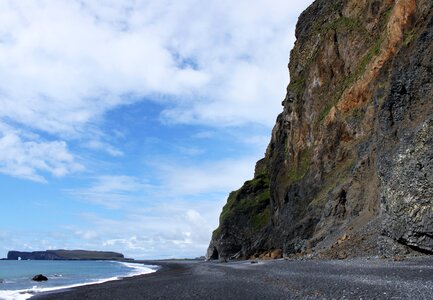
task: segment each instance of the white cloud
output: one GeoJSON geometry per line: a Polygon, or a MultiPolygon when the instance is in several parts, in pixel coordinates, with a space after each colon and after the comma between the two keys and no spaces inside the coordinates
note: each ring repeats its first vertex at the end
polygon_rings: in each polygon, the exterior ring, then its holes
{"type": "Polygon", "coordinates": [[[203,193],[221,191],[227,191],[239,186],[240,182],[243,178],[251,178],[255,162],[255,158],[251,159],[229,160],[208,164],[204,164],[197,166],[166,166],[161,172],[164,177],[165,184],[173,191],[177,193],[193,195],[199,193],[203,193]]]}
{"type": "Polygon", "coordinates": [[[83,213],[75,218],[79,221],[73,225],[67,226],[61,226],[43,231],[19,231],[10,230],[6,233],[0,231],[0,256],[5,255],[8,250],[24,250],[32,251],[48,249],[82,249],[116,251],[124,253],[127,257],[153,259],[158,258],[170,258],[195,257],[204,255],[209,242],[212,231],[216,228],[221,207],[225,200],[226,195],[212,199],[205,197],[192,203],[189,199],[178,201],[164,202],[156,200],[150,205],[143,206],[137,205],[127,208],[121,213],[125,216],[121,218],[103,216],[97,213],[83,213]]]}
{"type": "MultiPolygon", "coordinates": [[[[288,77],[285,66],[293,39],[289,34],[294,19],[311,0],[290,3],[281,0],[270,3],[264,0],[218,1],[178,0],[121,2],[112,0],[91,1],[43,0],[39,1],[1,1],[0,6],[0,120],[57,135],[64,139],[89,137],[88,124],[97,125],[106,112],[114,108],[147,97],[168,104],[162,116],[166,121],[224,126],[255,123],[271,126],[280,107],[288,77]]],[[[121,154],[120,150],[107,148],[110,154],[116,156],[121,154]]],[[[100,146],[93,145],[93,149],[102,150],[100,146]]]]}
{"type": "Polygon", "coordinates": [[[226,199],[214,200],[204,199],[195,203],[192,209],[190,201],[177,201],[169,203],[156,202],[152,205],[145,208],[137,207],[127,212],[127,218],[120,220],[105,218],[92,214],[82,214],[83,222],[90,222],[94,231],[98,232],[98,238],[94,243],[94,247],[105,249],[114,249],[125,253],[130,256],[137,258],[191,257],[204,255],[210,239],[211,233],[216,227],[221,205],[226,199]]]}
{"type": "MultiPolygon", "coordinates": [[[[7,36],[0,45],[0,76],[2,80],[0,84],[0,115],[51,133],[64,134],[77,134],[87,122],[120,104],[128,103],[129,99],[125,99],[124,95],[142,96],[154,93],[178,93],[201,85],[207,79],[204,73],[190,69],[182,69],[177,67],[170,53],[159,36],[150,26],[134,26],[128,31],[122,30],[116,22],[129,22],[127,15],[121,14],[123,6],[115,5],[120,13],[116,15],[108,14],[94,15],[110,2],[100,1],[96,11],[81,5],[79,1],[40,1],[36,2],[3,2],[0,23],[3,30],[0,36],[7,36]]],[[[147,21],[143,15],[143,22],[147,21]]]]}
{"type": "Polygon", "coordinates": [[[98,237],[98,233],[96,231],[92,230],[78,230],[73,233],[78,237],[78,238],[86,240],[93,240],[97,238],[98,237]]]}
{"type": "Polygon", "coordinates": [[[181,154],[189,156],[197,156],[201,155],[205,153],[204,149],[202,149],[198,147],[194,147],[188,146],[190,147],[180,146],[176,146],[176,150],[177,149],[179,154],[181,154]]]}
{"type": "Polygon", "coordinates": [[[69,151],[66,142],[61,140],[51,141],[46,141],[35,135],[29,135],[24,132],[15,130],[10,127],[0,123],[0,172],[9,175],[16,177],[23,178],[39,182],[46,182],[45,177],[39,173],[48,173],[56,177],[61,177],[75,171],[84,169],[80,164],[76,162],[73,156],[69,151]]]}
{"type": "MultiPolygon", "coordinates": [[[[123,252],[129,256],[140,258],[156,258],[200,256],[205,253],[212,232],[217,226],[221,208],[226,201],[228,191],[239,187],[246,178],[251,178],[255,157],[248,159],[226,160],[222,162],[207,162],[198,167],[169,163],[164,164],[155,161],[160,176],[157,181],[150,184],[144,183],[135,177],[127,176],[104,176],[94,179],[89,188],[68,191],[74,195],[107,208],[116,210],[122,217],[108,217],[102,212],[81,214],[83,229],[77,223],[70,229],[81,241],[80,247],[86,246],[91,249],[112,250],[123,252]]],[[[73,241],[63,238],[65,244],[73,248],[73,241]]]]}
{"type": "Polygon", "coordinates": [[[83,200],[112,209],[123,209],[132,205],[149,205],[143,202],[153,198],[153,201],[170,202],[174,199],[182,199],[194,197],[209,193],[221,193],[225,194],[229,191],[239,188],[244,181],[253,177],[254,165],[258,158],[254,156],[229,159],[203,162],[198,165],[181,164],[171,161],[162,161],[155,158],[150,167],[154,169],[147,175],[148,179],[142,179],[133,176],[117,175],[103,175],[92,178],[89,178],[90,186],[83,188],[71,189],[65,190],[70,194],[83,200]]]}
{"type": "Polygon", "coordinates": [[[120,157],[124,155],[124,153],[120,150],[114,147],[108,143],[102,141],[96,140],[89,140],[84,146],[90,149],[103,151],[114,157],[120,157]]]}
{"type": "Polygon", "coordinates": [[[203,162],[198,165],[177,164],[172,162],[156,162],[154,166],[157,170],[156,173],[160,175],[161,185],[164,189],[161,193],[169,195],[182,195],[182,196],[216,192],[226,192],[237,188],[246,180],[253,177],[254,166],[257,159],[256,155],[249,157],[243,157],[210,162],[203,162]]]}
{"type": "MultiPolygon", "coordinates": [[[[293,24],[300,11],[313,0],[294,1],[240,0],[192,0],[128,1],[106,0],[85,1],[75,0],[6,1],[0,1],[0,172],[13,176],[43,182],[47,180],[47,175],[62,176],[84,169],[77,161],[77,149],[85,148],[105,152],[114,157],[125,157],[123,150],[111,145],[110,134],[104,126],[105,114],[114,109],[146,98],[160,103],[164,108],[160,119],[165,122],[207,125],[206,129],[194,136],[198,139],[216,138],[220,131],[213,128],[252,124],[267,128],[273,126],[288,80],[286,65],[292,41],[293,24]]],[[[132,176],[91,176],[88,187],[67,191],[77,197],[119,211],[119,219],[89,215],[83,219],[86,226],[77,224],[61,233],[17,235],[19,239],[0,236],[11,249],[26,243],[36,249],[60,247],[117,250],[135,257],[178,257],[204,254],[228,191],[239,187],[243,180],[251,178],[256,156],[192,164],[155,161],[152,184],[132,176]],[[141,199],[152,199],[155,204],[150,206],[141,199]]],[[[245,133],[243,140],[263,150],[262,145],[268,141],[252,130],[245,133]]],[[[200,155],[203,149],[193,146],[177,150],[189,156],[200,155]]]]}
{"type": "Polygon", "coordinates": [[[118,176],[101,176],[94,178],[89,187],[84,188],[65,190],[69,193],[74,196],[93,203],[98,204],[111,209],[118,209],[123,205],[134,200],[134,192],[142,192],[148,185],[141,182],[135,177],[120,175],[118,176]]]}

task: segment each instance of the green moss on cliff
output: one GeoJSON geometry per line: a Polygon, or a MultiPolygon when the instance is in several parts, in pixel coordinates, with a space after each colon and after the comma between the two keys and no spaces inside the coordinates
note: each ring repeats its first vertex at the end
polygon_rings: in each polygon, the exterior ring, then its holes
{"type": "Polygon", "coordinates": [[[307,173],[308,172],[313,154],[311,148],[307,148],[302,150],[299,155],[298,162],[298,163],[294,165],[289,169],[288,176],[289,182],[294,182],[302,179],[307,173]]]}
{"type": "Polygon", "coordinates": [[[252,221],[253,228],[256,230],[259,230],[263,228],[270,223],[271,215],[270,207],[268,205],[263,212],[260,213],[253,216],[252,221]]]}
{"type": "Polygon", "coordinates": [[[245,182],[241,189],[230,193],[226,204],[223,208],[220,218],[220,225],[213,233],[213,238],[221,234],[221,228],[228,223],[236,223],[239,216],[246,216],[250,224],[253,231],[260,230],[268,224],[270,220],[270,199],[269,180],[267,174],[260,174],[253,179],[245,182]]]}
{"type": "Polygon", "coordinates": [[[344,16],[337,19],[326,27],[327,30],[344,31],[365,31],[359,19],[344,17],[344,16]]]}
{"type": "Polygon", "coordinates": [[[328,176],[322,186],[321,190],[317,193],[312,201],[311,200],[310,206],[314,207],[315,206],[323,206],[326,202],[327,197],[336,187],[344,182],[348,178],[349,178],[353,168],[355,164],[355,157],[351,157],[346,159],[346,160],[336,167],[336,169],[332,172],[332,176],[328,176]]]}
{"type": "Polygon", "coordinates": [[[291,80],[290,85],[289,83],[288,89],[297,95],[298,95],[304,91],[305,87],[305,78],[300,78],[296,80],[291,80]]]}
{"type": "Polygon", "coordinates": [[[212,239],[214,239],[220,235],[221,231],[221,226],[219,226],[219,227],[215,229],[212,233],[212,239]]]}
{"type": "Polygon", "coordinates": [[[336,103],[336,101],[332,101],[332,102],[327,104],[321,112],[318,119],[319,122],[322,122],[329,113],[332,108],[336,103]]]}
{"type": "Polygon", "coordinates": [[[384,36],[382,35],[376,40],[374,42],[367,52],[363,57],[357,68],[357,72],[354,74],[359,74],[363,73],[368,65],[372,60],[375,57],[380,54],[382,44],[384,40],[384,36]]]}
{"type": "Polygon", "coordinates": [[[380,54],[382,45],[385,39],[385,35],[381,35],[373,42],[371,47],[367,51],[361,59],[358,64],[354,72],[344,78],[344,79],[337,87],[334,92],[334,96],[331,101],[327,103],[319,115],[317,125],[323,122],[326,117],[329,113],[332,107],[336,105],[346,90],[347,89],[354,84],[357,79],[366,71],[367,67],[375,57],[376,57],[380,54]]]}
{"type": "Polygon", "coordinates": [[[237,197],[238,191],[234,191],[230,193],[226,204],[223,208],[222,212],[220,216],[220,224],[223,224],[229,217],[233,215],[233,207],[237,197]]]}
{"type": "Polygon", "coordinates": [[[239,212],[247,214],[257,208],[264,205],[261,204],[268,204],[270,199],[270,194],[269,189],[267,189],[262,192],[251,199],[251,198],[242,198],[234,208],[237,212],[239,212]]]}
{"type": "Polygon", "coordinates": [[[417,30],[413,29],[404,33],[403,42],[404,45],[406,46],[410,44],[410,42],[414,39],[416,31],[417,30]]]}

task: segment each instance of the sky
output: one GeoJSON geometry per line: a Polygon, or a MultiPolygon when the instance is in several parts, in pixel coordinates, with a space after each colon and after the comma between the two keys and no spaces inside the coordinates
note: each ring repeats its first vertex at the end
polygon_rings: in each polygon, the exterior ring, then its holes
{"type": "Polygon", "coordinates": [[[0,0],[0,257],[5,257],[8,250],[33,251],[51,249],[80,249],[117,251],[134,258],[184,258],[204,255],[229,192],[236,189],[253,176],[255,162],[263,157],[276,117],[283,110],[281,105],[289,79],[287,67],[290,51],[294,42],[294,30],[298,15],[313,1],[255,0],[134,0],[126,1],[104,0],[0,0]]]}

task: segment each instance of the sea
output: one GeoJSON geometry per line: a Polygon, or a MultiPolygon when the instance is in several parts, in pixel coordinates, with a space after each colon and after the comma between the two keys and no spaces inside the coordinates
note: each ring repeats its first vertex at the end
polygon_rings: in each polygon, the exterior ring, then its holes
{"type": "Polygon", "coordinates": [[[158,266],[140,264],[136,263],[112,261],[59,261],[37,260],[0,260],[0,299],[5,300],[21,300],[28,299],[38,293],[70,288],[92,284],[96,284],[114,280],[119,280],[123,278],[155,272],[158,268],[158,266]],[[31,280],[36,274],[42,274],[48,278],[48,281],[42,282],[36,282],[31,280]]]}

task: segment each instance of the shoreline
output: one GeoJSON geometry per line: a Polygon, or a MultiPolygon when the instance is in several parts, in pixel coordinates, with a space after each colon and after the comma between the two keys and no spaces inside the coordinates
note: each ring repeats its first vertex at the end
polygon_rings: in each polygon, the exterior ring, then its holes
{"type": "Polygon", "coordinates": [[[261,261],[253,264],[249,261],[233,261],[228,263],[195,261],[138,261],[143,264],[159,265],[161,269],[150,274],[141,275],[103,283],[47,293],[38,294],[30,299],[57,299],[61,300],[82,299],[250,299],[304,299],[357,298],[369,299],[374,298],[433,299],[433,256],[422,256],[399,261],[376,258],[356,258],[344,260],[285,260],[261,261]]]}
{"type": "MultiPolygon", "coordinates": [[[[16,290],[0,290],[0,293],[3,292],[0,296],[0,300],[7,299],[5,300],[14,299],[25,300],[29,299],[33,299],[37,296],[40,295],[60,293],[64,291],[67,291],[87,286],[98,285],[103,284],[109,282],[117,281],[139,276],[143,276],[157,272],[160,266],[151,264],[145,264],[140,261],[126,260],[110,260],[110,262],[116,262],[122,264],[131,269],[130,273],[126,275],[122,275],[103,278],[93,281],[87,282],[75,283],[67,285],[63,285],[46,287],[41,287],[35,288],[35,287],[16,290]],[[134,266],[135,263],[138,266],[134,266]]],[[[94,261],[101,261],[99,260],[91,260],[94,261]]],[[[73,260],[76,261],[81,261],[81,260],[73,260]]],[[[85,261],[89,260],[82,260],[85,261]]]]}
{"type": "MultiPolygon", "coordinates": [[[[135,279],[152,275],[160,272],[167,271],[167,269],[178,269],[177,263],[172,263],[178,260],[161,260],[163,261],[154,260],[150,261],[138,260],[134,261],[129,260],[125,261],[120,261],[118,262],[138,264],[155,267],[154,271],[147,273],[143,274],[139,274],[123,277],[118,277],[114,279],[110,279],[102,282],[96,282],[79,285],[60,288],[54,290],[48,291],[38,292],[26,299],[44,299],[49,298],[53,296],[53,299],[58,299],[63,293],[74,292],[86,287],[98,287],[102,285],[107,283],[111,283],[135,279]]],[[[188,260],[188,262],[192,262],[197,260],[188,260]]]]}

